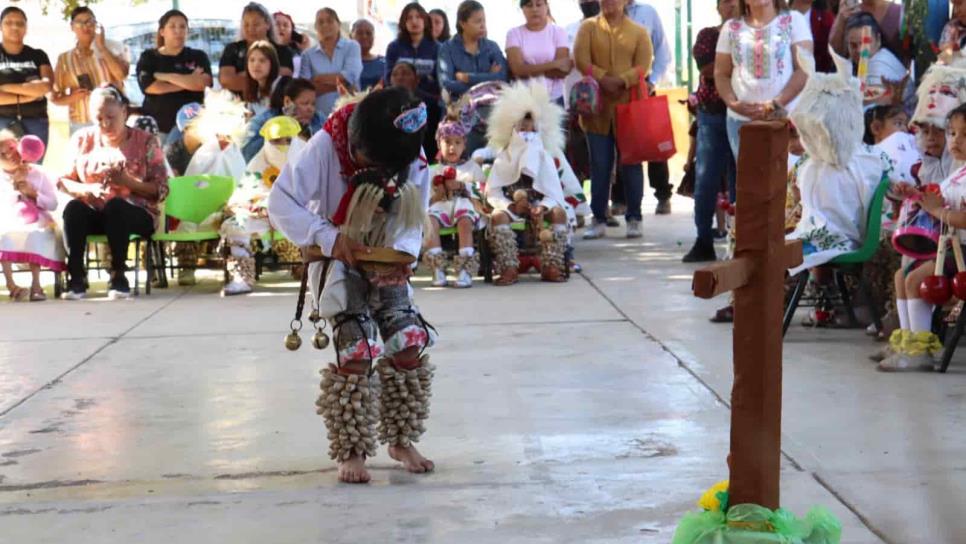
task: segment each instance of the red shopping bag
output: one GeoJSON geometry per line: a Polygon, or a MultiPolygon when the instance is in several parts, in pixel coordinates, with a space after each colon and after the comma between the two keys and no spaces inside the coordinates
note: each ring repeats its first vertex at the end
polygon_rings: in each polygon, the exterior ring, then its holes
{"type": "Polygon", "coordinates": [[[630,102],[616,105],[616,139],[622,165],[639,164],[643,162],[663,162],[672,157],[676,151],[667,96],[648,97],[646,84],[643,73],[639,73],[639,85],[631,91],[630,102]]]}

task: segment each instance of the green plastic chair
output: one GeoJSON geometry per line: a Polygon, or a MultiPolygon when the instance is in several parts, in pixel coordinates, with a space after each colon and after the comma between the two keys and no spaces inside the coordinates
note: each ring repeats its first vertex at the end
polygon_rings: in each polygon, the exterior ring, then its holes
{"type": "MultiPolygon", "coordinates": [[[[872,291],[862,273],[862,265],[870,261],[878,249],[880,240],[882,223],[882,214],[885,198],[890,185],[888,179],[883,177],[873,195],[869,208],[866,222],[865,235],[862,245],[854,251],[840,255],[825,265],[833,270],[838,294],[847,310],[850,323],[855,327],[858,323],[845,281],[845,275],[854,275],[858,280],[858,288],[870,305],[873,321],[878,330],[882,330],[881,318],[877,310],[877,303],[874,299],[872,291]]],[[[809,270],[800,273],[791,295],[786,305],[783,320],[783,335],[787,330],[798,307],[808,282],[809,270]]]]}
{"type": "Polygon", "coordinates": [[[873,196],[867,218],[865,238],[861,247],[854,251],[838,256],[830,262],[834,265],[855,264],[862,264],[871,260],[877,249],[880,241],[882,221],[882,213],[885,197],[889,188],[889,179],[882,179],[873,196]]]}
{"type": "MultiPolygon", "coordinates": [[[[232,177],[203,174],[201,175],[175,177],[168,180],[169,192],[163,204],[161,217],[159,223],[161,229],[165,229],[167,216],[189,223],[200,224],[213,214],[222,210],[235,190],[235,181],[232,177]]],[[[220,239],[220,233],[216,230],[208,229],[191,232],[160,232],[153,235],[153,240],[158,243],[160,260],[159,275],[162,280],[162,285],[166,285],[165,264],[166,257],[163,242],[196,243],[220,239]]]]}

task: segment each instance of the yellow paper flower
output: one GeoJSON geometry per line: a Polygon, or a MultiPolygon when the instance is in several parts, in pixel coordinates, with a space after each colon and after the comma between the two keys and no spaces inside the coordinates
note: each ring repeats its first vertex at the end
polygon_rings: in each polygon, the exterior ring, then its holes
{"type": "Polygon", "coordinates": [[[727,498],[729,483],[728,479],[715,484],[704,493],[698,502],[698,506],[707,511],[722,511],[722,498],[727,498]]]}

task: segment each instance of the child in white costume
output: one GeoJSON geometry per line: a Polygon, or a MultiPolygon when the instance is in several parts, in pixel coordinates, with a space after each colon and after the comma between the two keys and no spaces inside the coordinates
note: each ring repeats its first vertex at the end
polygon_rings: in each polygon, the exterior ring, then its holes
{"type": "Polygon", "coordinates": [[[562,132],[562,109],[549,100],[545,86],[518,82],[503,91],[489,118],[488,146],[496,155],[487,183],[486,197],[492,208],[490,242],[494,257],[494,269],[499,275],[495,285],[509,285],[517,282],[520,264],[517,237],[511,228],[511,223],[527,220],[534,229],[543,229],[546,219],[552,224],[550,230],[541,230],[539,237],[542,281],[561,282],[567,279],[565,255],[570,233],[567,205],[555,157],[562,154],[564,140],[562,132]]]}
{"type": "MultiPolygon", "coordinates": [[[[963,115],[959,109],[966,101],[966,70],[961,65],[951,66],[934,65],[925,75],[918,91],[918,103],[912,122],[917,128],[917,141],[922,151],[922,163],[915,171],[919,187],[938,183],[946,205],[953,210],[962,210],[964,196],[966,169],[954,165],[963,165],[966,157],[961,146],[954,146],[956,137],[963,138],[963,115]]],[[[918,296],[919,286],[925,276],[933,275],[934,261],[915,262],[904,257],[904,266],[895,274],[896,308],[900,325],[889,338],[889,347],[872,357],[880,360],[877,369],[883,371],[932,370],[933,355],[938,354],[942,347],[937,336],[931,332],[933,306],[918,296]]],[[[942,203],[935,203],[935,199],[923,197],[922,209],[938,218],[942,212],[942,203]]],[[[903,196],[917,192],[913,184],[897,186],[896,192],[903,196]]]]}
{"type": "Polygon", "coordinates": [[[833,74],[815,73],[813,56],[806,52],[799,52],[799,62],[809,77],[791,117],[801,137],[802,143],[810,158],[799,168],[798,179],[802,209],[801,220],[788,238],[802,240],[804,259],[801,265],[788,271],[790,275],[827,263],[839,255],[855,250],[863,241],[868,209],[877,186],[890,169],[887,158],[863,142],[864,121],[859,80],[852,76],[850,62],[832,53],[837,69],[833,74]]]}
{"type": "Polygon", "coordinates": [[[270,119],[261,127],[260,134],[264,139],[264,145],[248,164],[245,175],[238,180],[236,189],[228,204],[228,215],[222,223],[220,233],[229,250],[228,267],[230,278],[223,290],[225,297],[252,292],[255,283],[254,270],[254,258],[252,254],[252,237],[256,236],[266,241],[270,240],[272,228],[269,218],[266,202],[271,188],[280,172],[289,160],[297,160],[298,153],[307,145],[297,136],[301,130],[297,121],[290,117],[281,116],[270,119]]]}
{"type": "Polygon", "coordinates": [[[435,465],[419,453],[413,445],[425,431],[433,369],[423,351],[434,343],[435,335],[415,306],[409,281],[412,266],[400,263],[373,263],[366,258],[375,252],[409,256],[413,263],[420,252],[430,192],[428,164],[420,152],[427,118],[426,106],[406,89],[396,87],[372,92],[361,101],[338,107],[296,160],[288,162],[272,189],[269,199],[269,213],[274,224],[297,246],[318,246],[325,259],[311,264],[307,273],[319,317],[332,324],[337,362],[324,369],[318,413],[323,415],[330,443],[330,456],[339,463],[339,479],[347,483],[365,483],[370,479],[364,460],[376,454],[376,438],[389,445],[389,455],[415,474],[431,471],[435,465]],[[382,391],[369,382],[374,361],[382,391]]]}
{"type": "Polygon", "coordinates": [[[64,252],[56,225],[50,213],[58,207],[54,185],[40,169],[24,158],[39,159],[43,154],[43,143],[38,138],[27,136],[19,143],[12,132],[3,129],[0,133],[0,235],[0,258],[10,299],[14,301],[42,301],[46,299],[39,277],[41,266],[58,271],[64,271],[64,252]],[[32,274],[32,283],[29,291],[16,285],[13,275],[12,265],[17,263],[29,266],[32,274]],[[31,151],[26,150],[31,146],[35,148],[31,151]]]}
{"type": "Polygon", "coordinates": [[[432,285],[439,287],[448,285],[446,274],[446,256],[441,247],[440,228],[458,228],[459,253],[452,262],[458,276],[453,286],[461,288],[472,287],[472,277],[479,271],[479,257],[473,245],[473,231],[483,226],[482,201],[479,189],[485,178],[482,170],[476,162],[463,160],[466,143],[467,130],[456,114],[447,117],[438,127],[436,136],[440,152],[440,162],[430,171],[433,188],[428,212],[432,227],[428,237],[424,261],[432,271],[432,285]]]}

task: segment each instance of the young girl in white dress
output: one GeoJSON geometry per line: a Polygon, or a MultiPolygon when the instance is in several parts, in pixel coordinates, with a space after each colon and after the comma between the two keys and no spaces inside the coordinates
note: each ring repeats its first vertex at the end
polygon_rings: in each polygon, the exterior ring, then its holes
{"type": "Polygon", "coordinates": [[[65,270],[63,248],[50,212],[57,208],[57,200],[53,184],[39,168],[29,162],[43,157],[44,145],[37,137],[27,136],[19,142],[11,131],[0,131],[0,201],[4,210],[0,215],[0,261],[11,301],[42,301],[47,299],[39,280],[40,269],[44,267],[57,271],[65,270]],[[32,283],[29,290],[19,287],[14,280],[13,264],[29,265],[32,275],[32,283]]]}

